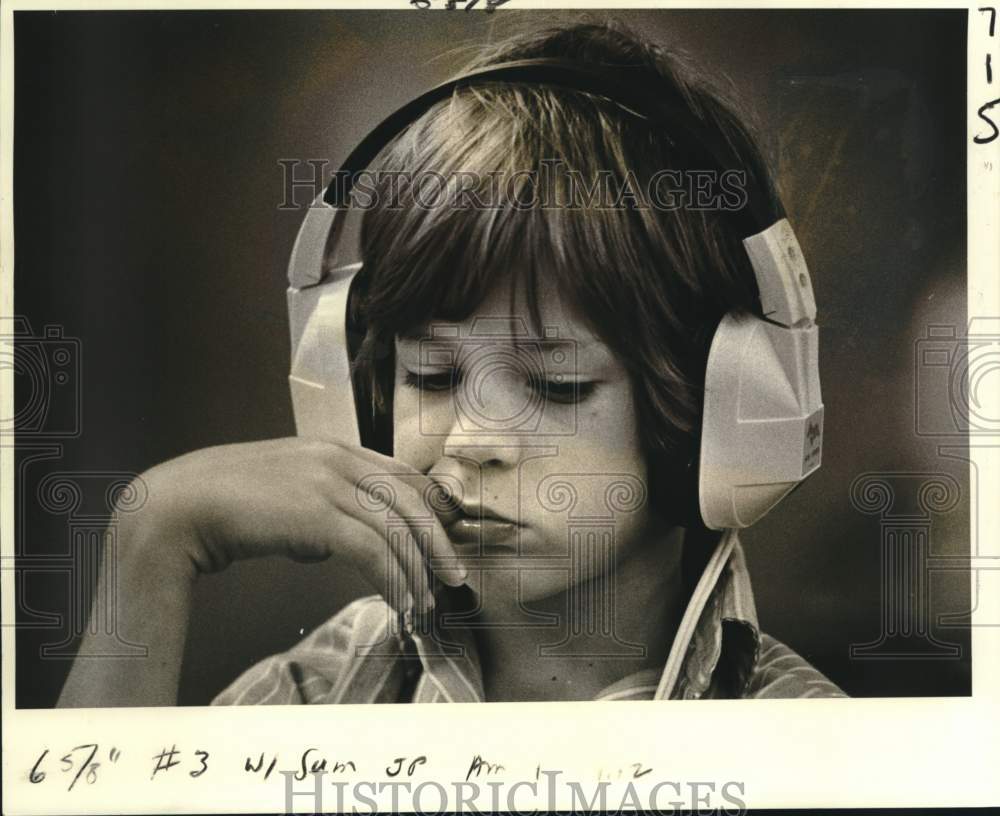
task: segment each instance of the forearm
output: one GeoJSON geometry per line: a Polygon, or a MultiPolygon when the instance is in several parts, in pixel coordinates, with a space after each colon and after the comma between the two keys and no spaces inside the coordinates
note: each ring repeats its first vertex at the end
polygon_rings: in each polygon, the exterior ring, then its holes
{"type": "Polygon", "coordinates": [[[102,564],[100,580],[105,582],[110,572],[117,572],[116,620],[115,634],[119,640],[146,648],[145,656],[116,657],[107,655],[107,636],[90,632],[101,628],[92,624],[85,635],[57,705],[61,707],[159,706],[176,705],[180,673],[196,572],[182,548],[173,540],[168,546],[139,531],[119,529],[119,546],[115,565],[102,564]]]}

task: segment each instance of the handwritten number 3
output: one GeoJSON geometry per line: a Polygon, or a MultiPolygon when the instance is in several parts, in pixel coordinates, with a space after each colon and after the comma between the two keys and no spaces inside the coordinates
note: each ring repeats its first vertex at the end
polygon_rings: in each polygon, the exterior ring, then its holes
{"type": "Polygon", "coordinates": [[[202,767],[199,769],[194,771],[190,771],[189,774],[192,778],[196,778],[203,774],[207,769],[207,760],[209,756],[209,752],[201,750],[196,750],[195,753],[197,755],[202,767]]]}

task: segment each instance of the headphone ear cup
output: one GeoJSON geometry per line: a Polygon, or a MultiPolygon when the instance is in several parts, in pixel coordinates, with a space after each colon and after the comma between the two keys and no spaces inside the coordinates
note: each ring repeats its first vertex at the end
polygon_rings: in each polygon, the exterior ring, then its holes
{"type": "Polygon", "coordinates": [[[357,267],[345,267],[333,271],[323,283],[301,288],[291,287],[288,291],[289,318],[291,334],[291,366],[289,381],[297,434],[304,437],[357,443],[359,439],[351,381],[351,366],[345,320],[350,286],[357,267]]]}
{"type": "Polygon", "coordinates": [[[820,465],[823,411],[818,381],[818,331],[815,324],[790,329],[750,315],[729,313],[722,319],[712,341],[706,371],[699,478],[699,504],[703,521],[710,529],[743,528],[755,523],[820,465]]]}

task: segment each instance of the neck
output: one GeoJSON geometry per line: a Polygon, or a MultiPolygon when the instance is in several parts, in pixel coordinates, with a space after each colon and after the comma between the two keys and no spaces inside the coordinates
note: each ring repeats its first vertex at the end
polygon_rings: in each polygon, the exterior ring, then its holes
{"type": "Polygon", "coordinates": [[[516,572],[484,572],[481,590],[482,607],[475,631],[487,700],[590,700],[610,684],[643,669],[663,667],[687,601],[681,574],[683,528],[653,531],[643,545],[616,561],[614,572],[584,581],[555,594],[522,604],[518,603],[519,577],[516,572]]]}

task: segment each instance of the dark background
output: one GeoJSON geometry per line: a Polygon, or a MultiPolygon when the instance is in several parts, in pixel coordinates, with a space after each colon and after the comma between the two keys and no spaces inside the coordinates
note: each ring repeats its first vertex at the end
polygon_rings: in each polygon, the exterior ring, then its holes
{"type": "MultiPolygon", "coordinates": [[[[73,627],[65,561],[72,535],[98,522],[104,505],[68,514],[38,501],[40,480],[56,470],[101,483],[202,446],[294,434],[286,383],[289,348],[284,300],[285,266],[302,212],[278,210],[284,194],[280,159],[329,159],[328,171],[377,120],[423,88],[452,75],[475,44],[520,28],[579,18],[579,13],[420,11],[402,8],[397,12],[16,12],[15,17],[15,309],[38,335],[50,323],[79,341],[79,374],[67,387],[81,399],[78,436],[18,435],[17,527],[21,561],[16,701],[22,708],[54,705],[70,660],[40,657],[41,646],[67,640],[73,627]]],[[[853,696],[970,694],[969,633],[959,627],[934,630],[939,638],[963,647],[960,660],[851,660],[848,647],[880,635],[880,520],[851,506],[851,480],[865,472],[943,472],[955,478],[963,491],[956,510],[933,517],[930,548],[936,553],[968,553],[968,476],[966,463],[937,455],[939,440],[914,434],[915,399],[932,403],[945,423],[947,391],[915,390],[915,344],[930,323],[965,324],[965,12],[754,11],[614,13],[646,36],[688,51],[709,70],[726,76],[761,124],[779,174],[785,204],[809,262],[820,308],[826,435],[823,468],[767,519],[743,535],[763,628],[803,654],[853,696]]],[[[287,647],[366,588],[334,563],[309,566],[270,560],[241,564],[199,583],[182,682],[182,703],[203,704],[255,660],[287,647]]],[[[931,575],[931,614],[964,612],[971,604],[966,572],[931,575]]],[[[31,400],[32,381],[17,376],[15,399],[21,409],[31,400]]]]}

